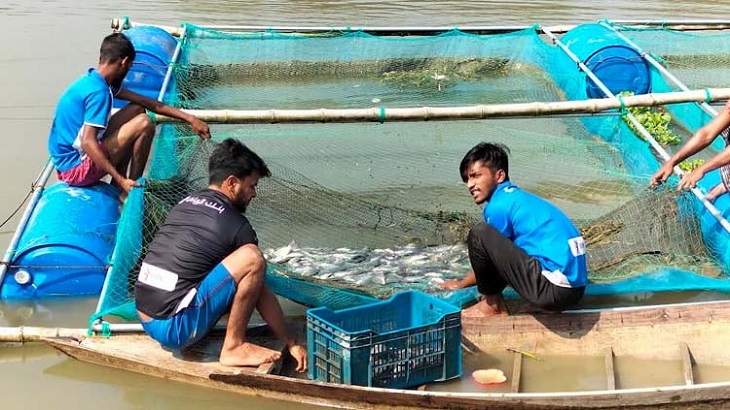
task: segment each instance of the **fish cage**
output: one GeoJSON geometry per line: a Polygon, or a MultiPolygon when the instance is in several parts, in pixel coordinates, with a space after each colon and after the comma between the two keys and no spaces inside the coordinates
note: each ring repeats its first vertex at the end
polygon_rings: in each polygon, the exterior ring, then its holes
{"type": "MultiPolygon", "coordinates": [[[[257,113],[259,119],[233,124],[222,116],[211,125],[212,141],[202,142],[186,124],[161,124],[143,189],[135,190],[126,202],[118,228],[113,268],[107,278],[96,318],[109,313],[134,320],[133,284],[147,245],[173,205],[192,191],[207,186],[207,159],[216,143],[226,138],[238,138],[265,159],[273,175],[260,181],[258,195],[246,211],[269,261],[269,284],[281,295],[297,301],[298,286],[275,286],[301,283],[312,290],[307,305],[345,307],[315,298],[319,289],[348,291],[349,304],[386,298],[400,290],[416,289],[447,299],[455,294],[438,290],[438,282],[461,276],[469,269],[464,240],[470,226],[481,218],[481,209],[473,203],[459,177],[459,161],[470,148],[481,141],[501,142],[510,148],[510,179],[517,185],[556,204],[579,226],[587,244],[590,281],[601,285],[654,272],[679,271],[700,278],[725,278],[729,261],[724,216],[730,200],[722,196],[713,204],[671,189],[647,190],[649,177],[676,146],[664,145],[636,130],[647,126],[635,123],[637,108],[622,107],[591,114],[547,115],[508,115],[485,119],[442,118],[418,121],[389,121],[388,112],[409,107],[455,108],[479,105],[578,101],[604,93],[602,97],[714,87],[728,82],[719,74],[705,75],[729,45],[728,34],[691,34],[662,29],[635,29],[603,22],[582,30],[581,39],[594,34],[609,36],[608,42],[580,46],[579,55],[570,52],[570,31],[562,38],[537,26],[498,34],[476,34],[455,30],[432,35],[380,36],[357,30],[297,33],[270,30],[235,32],[186,24],[181,27],[180,52],[171,70],[166,103],[185,109],[257,113]],[[347,111],[364,107],[383,114],[370,121],[338,121],[326,115],[295,119],[277,116],[277,111],[335,109],[347,111]],[[650,54],[657,65],[641,61],[642,82],[620,81],[616,67],[605,68],[623,53],[643,59],[650,54]],[[603,92],[603,82],[616,86],[603,92]],[[680,84],[667,68],[686,82],[680,84]]],[[[711,117],[706,104],[688,103],[642,108],[647,112],[667,114],[669,128],[682,142],[711,117]]],[[[698,188],[705,192],[719,179],[712,173],[698,188]]],[[[672,290],[683,290],[689,282],[674,282],[672,290]]]]}

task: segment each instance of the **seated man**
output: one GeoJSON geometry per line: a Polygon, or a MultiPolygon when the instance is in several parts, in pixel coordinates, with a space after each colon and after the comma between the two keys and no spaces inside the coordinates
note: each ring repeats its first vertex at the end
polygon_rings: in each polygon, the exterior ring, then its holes
{"type": "Polygon", "coordinates": [[[730,185],[730,101],[728,101],[718,115],[702,127],[678,150],[664,163],[650,179],[650,186],[654,187],[663,183],[672,175],[674,167],[686,159],[708,147],[718,136],[722,136],[725,141],[726,148],[706,162],[691,172],[684,174],[678,185],[678,189],[693,189],[705,174],[720,167],[721,182],[712,188],[704,197],[712,202],[718,197],[728,192],[730,185]]]}
{"type": "Polygon", "coordinates": [[[474,200],[478,204],[486,203],[483,210],[484,220],[471,229],[468,236],[468,250],[472,269],[461,281],[446,281],[440,285],[446,289],[458,289],[477,284],[478,291],[484,296],[480,302],[461,312],[464,317],[482,317],[508,314],[502,292],[508,284],[529,303],[524,311],[561,311],[581,301],[587,282],[587,272],[584,240],[567,216],[554,205],[513,185],[509,179],[507,147],[491,143],[480,143],[471,149],[462,160],[460,167],[461,176],[474,200]]]}
{"type": "Polygon", "coordinates": [[[190,346],[205,336],[225,313],[230,313],[223,345],[219,359],[221,364],[228,366],[257,366],[280,358],[280,353],[246,341],[246,328],[255,307],[278,338],[286,341],[291,354],[297,362],[297,371],[306,370],[306,349],[296,343],[288,333],[283,313],[275,294],[265,285],[266,260],[259,249],[256,233],[243,213],[256,194],[258,180],[271,174],[261,157],[235,139],[227,139],[216,147],[210,158],[209,167],[209,187],[193,193],[180,201],[170,212],[150,244],[136,283],[136,304],[140,319],[146,332],[163,346],[176,349],[190,346]]]}
{"type": "Polygon", "coordinates": [[[111,176],[113,184],[122,189],[122,199],[133,186],[139,186],[135,180],[142,176],[155,132],[155,125],[146,114],[145,109],[161,114],[187,121],[195,132],[204,140],[210,138],[208,125],[196,117],[152,99],[143,96],[121,87],[122,82],[130,68],[136,53],[131,41],[121,33],[114,33],[104,38],[101,45],[98,66],[77,80],[63,93],[58,104],[49,137],[48,146],[59,180],[74,186],[86,186],[97,182],[107,174],[111,176]],[[111,116],[113,98],[131,101],[128,105],[111,116]]]}

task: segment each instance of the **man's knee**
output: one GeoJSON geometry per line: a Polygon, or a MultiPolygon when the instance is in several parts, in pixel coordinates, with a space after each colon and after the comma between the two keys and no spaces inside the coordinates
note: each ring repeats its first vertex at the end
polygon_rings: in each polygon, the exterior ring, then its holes
{"type": "Polygon", "coordinates": [[[248,244],[239,248],[223,260],[224,265],[237,282],[249,275],[264,275],[266,268],[266,260],[257,246],[252,244],[248,244]]]}
{"type": "Polygon", "coordinates": [[[472,226],[472,227],[469,231],[467,239],[467,244],[474,245],[478,243],[484,243],[489,242],[494,235],[500,235],[498,231],[484,221],[481,221],[472,226]]]}
{"type": "Polygon", "coordinates": [[[131,119],[130,123],[134,128],[138,134],[144,137],[149,138],[153,137],[155,133],[155,126],[153,122],[143,109],[140,113],[131,119]]]}

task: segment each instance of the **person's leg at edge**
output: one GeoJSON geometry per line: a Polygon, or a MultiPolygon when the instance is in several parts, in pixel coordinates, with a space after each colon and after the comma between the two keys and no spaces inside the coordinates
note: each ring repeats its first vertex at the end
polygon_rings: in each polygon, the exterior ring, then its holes
{"type": "Polygon", "coordinates": [[[467,242],[470,262],[476,278],[478,292],[483,295],[482,300],[470,307],[462,310],[462,317],[479,317],[502,316],[507,315],[508,311],[502,293],[508,283],[499,275],[498,270],[490,253],[490,239],[494,234],[502,236],[493,229],[489,230],[486,223],[482,222],[477,224],[470,230],[467,242]]]}
{"type": "Polygon", "coordinates": [[[721,182],[713,187],[708,194],[704,196],[707,200],[712,202],[720,196],[728,192],[728,188],[730,187],[730,165],[726,165],[719,168],[720,169],[721,182]]]}
{"type": "Polygon", "coordinates": [[[142,176],[149,154],[155,131],[155,125],[141,106],[134,104],[129,104],[113,115],[110,120],[102,142],[106,147],[110,160],[119,173],[135,180],[142,176]]]}
{"type": "Polygon", "coordinates": [[[219,360],[222,365],[229,366],[256,366],[279,359],[281,353],[246,341],[246,330],[254,308],[259,303],[261,290],[263,286],[266,262],[258,247],[251,244],[243,246],[224,259],[222,263],[234,278],[237,284],[236,292],[233,298],[225,336],[219,360]]]}

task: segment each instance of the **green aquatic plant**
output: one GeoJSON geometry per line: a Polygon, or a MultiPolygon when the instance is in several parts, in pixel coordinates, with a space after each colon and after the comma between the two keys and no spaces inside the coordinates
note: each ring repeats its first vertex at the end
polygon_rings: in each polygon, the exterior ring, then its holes
{"type": "Polygon", "coordinates": [[[693,160],[685,160],[678,164],[679,168],[683,171],[687,173],[691,172],[703,164],[704,164],[705,160],[701,159],[695,159],[693,160]]]}
{"type": "Polygon", "coordinates": [[[393,85],[399,88],[413,87],[420,88],[433,88],[441,90],[451,85],[454,79],[437,71],[421,70],[417,71],[391,71],[382,74],[382,80],[387,84],[393,85]]]}
{"type": "Polygon", "coordinates": [[[509,60],[494,58],[481,58],[453,59],[436,58],[432,59],[404,59],[391,61],[381,74],[381,81],[386,84],[399,89],[408,88],[431,88],[440,91],[445,89],[460,81],[477,81],[493,77],[504,76],[510,68],[509,60]]]}
{"type": "MultiPolygon", "coordinates": [[[[670,114],[660,107],[632,107],[627,109],[627,112],[633,115],[638,121],[660,145],[665,146],[676,145],[681,142],[681,138],[677,135],[669,128],[672,118],[670,114]]],[[[645,139],[633,122],[629,120],[628,115],[625,114],[621,116],[630,129],[638,136],[643,139],[645,139]]],[[[629,96],[635,93],[628,91],[623,91],[618,96],[629,96]]]]}

